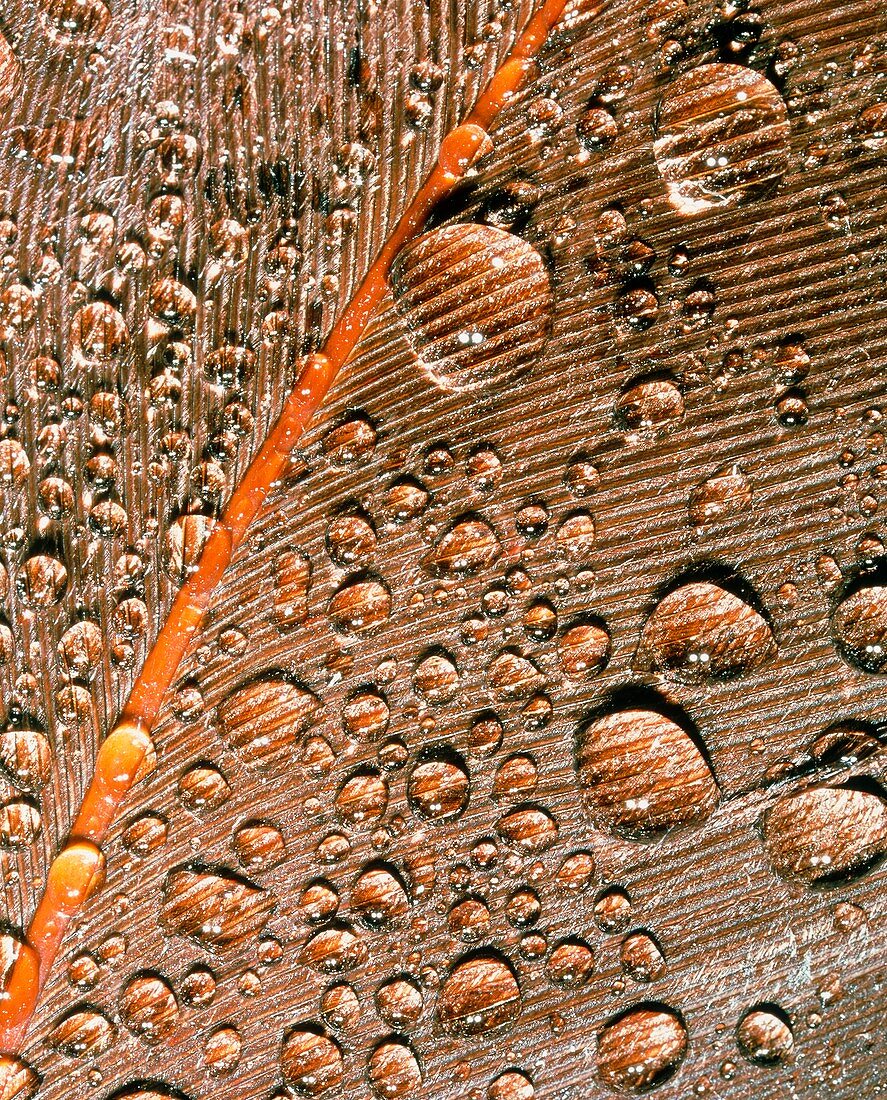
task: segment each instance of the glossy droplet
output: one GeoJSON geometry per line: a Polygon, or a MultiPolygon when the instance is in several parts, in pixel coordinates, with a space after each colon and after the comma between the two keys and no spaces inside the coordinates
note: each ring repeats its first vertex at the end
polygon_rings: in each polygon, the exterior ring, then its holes
{"type": "Polygon", "coordinates": [[[370,1082],[376,1095],[384,1100],[398,1100],[419,1095],[423,1080],[423,1075],[415,1052],[407,1042],[398,1038],[393,1037],[384,1041],[377,1046],[370,1057],[368,1068],[368,1074],[370,1082]]]}
{"type": "Polygon", "coordinates": [[[862,874],[872,863],[887,852],[887,799],[879,788],[856,789],[852,787],[812,786],[802,791],[784,796],[773,805],[764,817],[764,839],[768,856],[775,870],[783,877],[798,879],[809,884],[841,880],[862,874]]]}
{"type": "Polygon", "coordinates": [[[0,1100],[33,1100],[40,1085],[40,1078],[36,1071],[27,1063],[20,1059],[9,1055],[1,1055],[0,1060],[0,1100]]]}
{"type": "Polygon", "coordinates": [[[345,582],[333,596],[329,604],[329,615],[337,630],[347,633],[362,633],[370,631],[386,622],[390,616],[392,600],[390,591],[381,579],[370,575],[360,574],[345,582]]]}
{"type": "Polygon", "coordinates": [[[377,440],[377,434],[375,426],[368,416],[360,411],[350,415],[327,433],[322,444],[324,453],[334,465],[345,466],[367,462],[374,452],[377,440]]]}
{"type": "Polygon", "coordinates": [[[467,805],[470,791],[470,782],[468,769],[462,757],[452,749],[434,749],[428,751],[416,764],[410,774],[407,786],[407,797],[411,809],[420,817],[437,823],[452,819],[461,814],[467,805]]]}
{"type": "Polygon", "coordinates": [[[376,690],[366,689],[356,693],[346,703],[342,712],[342,722],[345,732],[357,741],[372,741],[383,735],[387,729],[390,717],[389,707],[384,697],[376,690]]]}
{"type": "Polygon", "coordinates": [[[598,826],[631,839],[640,839],[704,819],[712,812],[719,800],[718,788],[707,762],[689,734],[673,721],[654,710],[627,709],[601,716],[580,729],[577,741],[577,764],[580,787],[589,814],[598,826]]]}
{"type": "Polygon", "coordinates": [[[344,1074],[343,1058],[339,1044],[314,1025],[305,1025],[289,1032],[285,1038],[281,1052],[281,1067],[285,1080],[300,1092],[312,1096],[317,1096],[330,1089],[340,1088],[344,1074]]]}
{"type": "Polygon", "coordinates": [[[535,760],[529,754],[515,754],[502,762],[496,771],[491,792],[492,797],[496,799],[515,799],[529,797],[535,790],[538,778],[538,771],[535,760]]]}
{"type": "Polygon", "coordinates": [[[608,1087],[635,1094],[644,1092],[661,1084],[673,1075],[686,1051],[688,1041],[686,1028],[675,1011],[664,1005],[642,1005],[630,1009],[608,1023],[598,1037],[597,1054],[597,1067],[600,1078],[608,1087]]]}
{"type": "Polygon", "coordinates": [[[188,971],[182,980],[181,987],[182,1000],[191,1007],[202,1008],[209,1006],[214,1000],[217,986],[216,979],[212,971],[203,966],[195,966],[188,971]]]}
{"type": "Polygon", "coordinates": [[[164,879],[160,918],[161,924],[167,932],[187,938],[208,949],[230,947],[258,933],[268,921],[275,906],[274,896],[225,868],[180,867],[169,872],[164,879]]]}
{"type": "Polygon", "coordinates": [[[590,513],[584,510],[578,510],[567,515],[558,527],[556,538],[559,553],[568,560],[578,562],[586,561],[590,558],[595,545],[596,531],[594,520],[590,513]]]}
{"type": "Polygon", "coordinates": [[[352,969],[362,961],[366,954],[364,942],[352,927],[338,921],[312,935],[302,949],[301,960],[304,964],[323,973],[333,974],[346,972],[352,969]]]}
{"type": "Polygon", "coordinates": [[[549,847],[556,841],[558,834],[558,825],[556,820],[548,810],[540,806],[530,804],[517,807],[502,817],[497,824],[497,831],[504,841],[511,846],[527,853],[535,853],[543,851],[549,847]]]}
{"type": "Polygon", "coordinates": [[[507,1070],[492,1081],[487,1091],[487,1100],[535,1100],[537,1094],[530,1078],[522,1072],[515,1070],[507,1070]]]}
{"type": "Polygon", "coordinates": [[[887,671],[887,586],[880,584],[864,584],[839,602],[832,616],[832,629],[839,649],[846,659],[864,671],[871,673],[881,673],[887,671]]]}
{"type": "Polygon", "coordinates": [[[183,583],[197,567],[201,555],[215,524],[212,518],[198,514],[187,514],[176,519],[170,525],[165,538],[165,565],[167,574],[179,584],[183,583]]]}
{"type": "Polygon", "coordinates": [[[448,914],[447,924],[451,934],[467,943],[477,942],[488,935],[491,922],[491,913],[486,903],[482,898],[475,896],[469,896],[461,899],[452,906],[448,914]]]}
{"type": "Polygon", "coordinates": [[[459,683],[459,674],[454,659],[445,651],[432,651],[420,660],[413,673],[413,685],[416,691],[429,702],[437,704],[447,702],[455,696],[459,683]]]}
{"type": "Polygon", "coordinates": [[[550,330],[553,305],[548,273],[541,255],[523,239],[489,225],[458,223],[432,230],[407,245],[393,265],[391,280],[396,307],[406,326],[421,361],[435,383],[445,389],[466,390],[511,378],[536,359],[546,344],[550,330]]]}
{"type": "Polygon", "coordinates": [[[192,766],[184,772],[178,782],[178,794],[183,805],[193,812],[209,812],[217,809],[226,803],[231,795],[231,788],[222,772],[212,764],[203,763],[192,766]]]}
{"type": "Polygon", "coordinates": [[[558,656],[565,676],[573,680],[589,679],[605,665],[610,652],[610,636],[606,629],[599,621],[590,620],[573,624],[563,631],[558,640],[558,656]]]}
{"type": "Polygon", "coordinates": [[[345,780],[340,788],[336,797],[336,807],[340,816],[347,824],[357,827],[372,825],[382,818],[388,806],[388,784],[385,778],[376,771],[367,769],[357,771],[345,780]]]}
{"type": "Polygon", "coordinates": [[[288,630],[304,622],[308,614],[308,597],[311,579],[311,564],[308,555],[300,550],[287,550],[276,556],[274,563],[274,591],[273,595],[274,617],[279,629],[288,630]]]}
{"type": "Polygon", "coordinates": [[[89,1006],[82,1006],[72,1010],[54,1025],[48,1036],[48,1042],[62,1053],[69,1057],[96,1057],[108,1051],[116,1040],[116,1028],[110,1019],[101,1012],[89,1006]]]}
{"type": "Polygon", "coordinates": [[[319,701],[311,692],[289,681],[272,677],[254,682],[234,692],[220,709],[221,727],[229,745],[246,764],[253,767],[263,768],[291,763],[299,741],[309,726],[319,706],[319,701]]]}
{"type": "Polygon", "coordinates": [[[427,568],[438,574],[472,575],[490,567],[500,555],[501,547],[498,537],[488,523],[479,517],[469,516],[457,520],[437,543],[426,559],[427,568]]]}
{"type": "Polygon", "coordinates": [[[620,961],[623,972],[637,982],[646,983],[662,977],[666,971],[665,957],[659,945],[653,937],[645,932],[639,931],[626,936],[620,947],[620,961]]]}
{"type": "Polygon", "coordinates": [[[637,655],[637,667],[669,672],[686,679],[727,678],[747,673],[775,658],[777,650],[773,634],[765,619],[746,601],[719,585],[705,581],[691,581],[676,588],[660,600],[644,627],[637,655]]]}
{"type": "Polygon", "coordinates": [[[702,527],[719,522],[748,510],[752,502],[752,489],[742,470],[737,465],[722,468],[698,486],[691,492],[689,500],[689,518],[692,525],[702,527]]]}
{"type": "Polygon", "coordinates": [[[262,821],[247,821],[236,829],[232,842],[232,846],[241,865],[247,870],[253,873],[267,872],[282,862],[287,857],[286,846],[282,832],[275,825],[262,821]]]}
{"type": "Polygon", "coordinates": [[[788,167],[790,131],[785,104],[776,88],[756,70],[737,65],[718,63],[698,66],[674,80],[664,94],[659,107],[654,153],[671,204],[681,213],[687,215],[738,200],[755,198],[776,184],[788,167]]]}
{"type": "Polygon", "coordinates": [[[206,1067],[213,1076],[219,1077],[231,1074],[238,1066],[241,1058],[243,1042],[239,1031],[231,1025],[218,1027],[208,1036],[204,1045],[203,1061],[206,1067]]]}
{"type": "Polygon", "coordinates": [[[533,662],[515,650],[504,650],[491,661],[488,671],[488,679],[493,692],[502,699],[515,699],[528,697],[545,685],[545,678],[533,662]]]}
{"type": "Polygon", "coordinates": [[[784,1013],[774,1005],[762,1004],[749,1009],[740,1020],[736,1032],[736,1040],[742,1054],[753,1063],[761,1065],[773,1065],[790,1060],[795,1046],[791,1027],[784,1013]]]}
{"type": "Polygon", "coordinates": [[[579,851],[571,854],[563,860],[554,877],[554,883],[561,890],[567,893],[576,894],[584,892],[591,884],[594,878],[596,866],[593,854],[589,851],[579,851]]]}
{"type": "Polygon", "coordinates": [[[9,849],[27,848],[35,841],[42,828],[42,822],[39,808],[31,802],[19,798],[5,802],[0,808],[0,846],[9,849]]]}
{"type": "Polygon", "coordinates": [[[514,970],[502,955],[491,951],[481,951],[463,958],[457,962],[441,987],[438,998],[437,1014],[441,1025],[452,1034],[465,1038],[481,1035],[514,1022],[520,1014],[522,1003],[520,987],[514,970]]]}
{"type": "Polygon", "coordinates": [[[553,947],[546,964],[546,976],[554,984],[569,988],[573,988],[583,985],[591,978],[594,968],[594,960],[591,948],[584,940],[574,937],[565,940],[553,947]]]}
{"type": "Polygon", "coordinates": [[[328,525],[326,535],[326,546],[331,558],[339,565],[350,568],[367,565],[374,555],[377,547],[377,537],[375,528],[369,516],[361,510],[348,511],[333,516],[328,525]]]}
{"type": "Polygon", "coordinates": [[[127,347],[129,340],[128,331],[122,315],[106,302],[98,301],[85,306],[78,311],[71,323],[71,341],[74,351],[90,364],[101,364],[116,359],[127,347]]]}
{"type": "Polygon", "coordinates": [[[146,1042],[152,1044],[165,1040],[173,1032],[179,1017],[178,1002],[170,985],[161,975],[154,973],[137,974],[126,984],[121,993],[119,1003],[121,1019],[127,1028],[146,1042]]]}
{"type": "Polygon", "coordinates": [[[617,418],[624,427],[632,431],[643,431],[657,428],[681,419],[684,412],[684,402],[680,389],[672,380],[665,378],[652,378],[635,382],[622,393],[617,402],[615,411],[617,418]]]}
{"type": "Polygon", "coordinates": [[[35,793],[44,787],[50,778],[52,758],[49,742],[44,734],[36,730],[11,728],[4,731],[0,737],[0,768],[14,785],[29,793],[35,793]]]}
{"type": "Polygon", "coordinates": [[[387,981],[376,991],[375,1004],[377,1013],[385,1023],[399,1031],[409,1030],[419,1022],[424,1008],[424,1001],[421,988],[418,983],[405,975],[387,981]]]}
{"type": "Polygon", "coordinates": [[[51,607],[61,599],[67,587],[68,575],[65,565],[57,559],[47,555],[39,554],[29,558],[23,563],[19,577],[18,587],[23,599],[29,606],[40,609],[51,607]]]}

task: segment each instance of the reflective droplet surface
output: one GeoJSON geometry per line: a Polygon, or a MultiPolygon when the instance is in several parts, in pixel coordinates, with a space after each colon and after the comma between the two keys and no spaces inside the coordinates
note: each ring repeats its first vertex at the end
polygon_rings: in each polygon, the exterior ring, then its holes
{"type": "Polygon", "coordinates": [[[285,1080],[301,1093],[316,1097],[333,1088],[338,1088],[342,1083],[344,1071],[342,1052],[337,1042],[325,1034],[323,1030],[312,1025],[295,1028],[285,1036],[281,1053],[281,1067],[285,1080]]]}
{"type": "Polygon", "coordinates": [[[716,63],[696,67],[678,77],[668,87],[660,102],[654,150],[657,166],[666,186],[669,201],[680,213],[688,215],[737,200],[755,198],[776,184],[789,165],[789,126],[786,107],[777,89],[758,72],[740,65],[716,63]]]}
{"type": "Polygon", "coordinates": [[[580,786],[586,807],[597,826],[632,839],[644,839],[672,828],[702,820],[712,812],[719,799],[719,792],[709,765],[689,734],[673,721],[657,711],[632,708],[603,715],[581,728],[577,740],[577,766],[580,786]]]}
{"type": "Polygon", "coordinates": [[[437,1013],[441,1024],[448,1031],[460,1037],[468,1037],[481,1035],[513,1022],[521,1012],[521,993],[515,972],[503,956],[493,952],[479,952],[463,958],[455,965],[441,987],[438,997],[437,1013]]]}
{"type": "Polygon", "coordinates": [[[887,586],[875,583],[862,585],[841,600],[832,615],[832,628],[838,648],[848,661],[870,674],[887,672],[887,586]]]}
{"type": "Polygon", "coordinates": [[[204,947],[221,949],[232,946],[258,933],[264,926],[273,911],[275,900],[272,895],[224,868],[181,867],[168,872],[164,880],[160,919],[163,926],[170,933],[185,937],[204,947]]]}
{"type": "Polygon", "coordinates": [[[777,652],[774,636],[765,619],[745,600],[717,584],[706,581],[693,581],[680,585],[661,599],[645,624],[637,654],[638,667],[670,672],[685,679],[728,678],[741,675],[772,660],[777,652]]]}
{"type": "Polygon", "coordinates": [[[437,228],[417,238],[402,251],[395,262],[391,277],[395,302],[420,359],[432,380],[442,388],[462,391],[509,379],[532,362],[546,344],[551,324],[552,299],[548,273],[541,255],[526,241],[494,226],[460,223],[437,228]]]}
{"type": "Polygon", "coordinates": [[[597,1056],[598,1074],[605,1085],[621,1091],[638,1094],[658,1086],[672,1076],[686,1052],[688,1040],[686,1028],[675,1011],[663,1005],[642,1005],[630,1009],[608,1023],[598,1037],[597,1056]]]}
{"type": "Polygon", "coordinates": [[[400,1038],[392,1037],[379,1044],[370,1056],[368,1070],[369,1080],[376,1095],[384,1100],[397,1100],[418,1095],[422,1085],[423,1077],[417,1056],[410,1045],[400,1038]]]}
{"type": "Polygon", "coordinates": [[[794,1040],[792,1030],[784,1013],[775,1006],[763,1004],[749,1009],[740,1020],[736,1030],[736,1040],[742,1054],[751,1062],[761,1065],[773,1065],[790,1060],[794,1047],[794,1040]]]}
{"type": "Polygon", "coordinates": [[[860,875],[877,859],[887,852],[887,799],[879,788],[832,787],[823,785],[810,787],[794,794],[783,796],[770,809],[764,817],[764,840],[768,856],[775,870],[783,877],[798,879],[810,885],[839,881],[860,875]]]}
{"type": "Polygon", "coordinates": [[[309,726],[319,704],[315,696],[304,688],[282,679],[270,677],[250,684],[235,692],[221,709],[222,730],[230,746],[245,763],[256,768],[276,767],[291,762],[297,743],[309,726]]]}

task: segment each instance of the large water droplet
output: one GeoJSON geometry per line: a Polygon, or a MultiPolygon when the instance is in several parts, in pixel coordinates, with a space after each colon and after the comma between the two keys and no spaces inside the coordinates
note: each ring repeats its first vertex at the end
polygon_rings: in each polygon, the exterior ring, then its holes
{"type": "Polygon", "coordinates": [[[445,1029],[460,1037],[478,1036],[513,1022],[520,1014],[522,1003],[520,987],[514,970],[502,955],[491,951],[482,951],[464,957],[456,963],[440,989],[437,1011],[439,1020],[445,1029]]]}
{"type": "Polygon", "coordinates": [[[639,668],[670,672],[684,679],[727,678],[743,674],[772,660],[777,652],[774,636],[765,619],[745,600],[717,584],[702,580],[683,583],[661,599],[644,627],[636,659],[639,668]]]}
{"type": "Polygon", "coordinates": [[[275,897],[226,868],[179,867],[168,872],[164,880],[160,920],[166,931],[185,937],[208,949],[230,947],[258,933],[268,921],[275,906],[275,897]]]}
{"type": "Polygon", "coordinates": [[[651,1004],[634,1007],[609,1022],[598,1037],[597,1066],[600,1078],[609,1087],[636,1094],[656,1087],[671,1077],[686,1052],[688,1039],[686,1028],[676,1012],[667,1006],[651,1004]]]}
{"type": "Polygon", "coordinates": [[[551,326],[552,298],[548,273],[542,257],[527,241],[492,226],[459,222],[430,231],[409,244],[396,259],[391,278],[397,310],[404,319],[419,356],[433,381],[444,389],[466,390],[512,377],[535,360],[546,343],[551,326]]]}
{"type": "Polygon", "coordinates": [[[778,90],[763,76],[750,68],[731,64],[717,63],[698,66],[675,79],[665,92],[659,107],[654,151],[658,168],[666,184],[669,201],[681,214],[690,214],[738,200],[756,197],[775,185],[788,166],[790,152],[787,110],[778,90]]]}
{"type": "Polygon", "coordinates": [[[267,767],[292,764],[295,748],[310,724],[319,706],[318,698],[304,688],[281,678],[269,677],[254,682],[234,692],[220,709],[222,730],[230,746],[245,763],[254,767],[267,767]]]}
{"type": "Polygon", "coordinates": [[[711,769],[691,736],[675,722],[656,711],[632,708],[600,716],[580,729],[577,740],[577,768],[584,801],[592,818],[598,826],[631,839],[641,839],[706,818],[718,803],[719,794],[711,769]]]}

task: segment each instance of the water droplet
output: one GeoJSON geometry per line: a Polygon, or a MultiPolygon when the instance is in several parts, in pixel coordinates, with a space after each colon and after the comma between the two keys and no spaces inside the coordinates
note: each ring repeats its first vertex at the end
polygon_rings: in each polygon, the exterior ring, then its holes
{"type": "Polygon", "coordinates": [[[380,1043],[375,1049],[370,1057],[368,1068],[369,1080],[377,1096],[389,1100],[415,1096],[422,1085],[423,1077],[416,1054],[408,1043],[401,1039],[393,1037],[380,1043]]]}
{"type": "Polygon", "coordinates": [[[388,804],[388,784],[385,778],[372,769],[362,769],[355,772],[344,781],[336,797],[336,808],[342,820],[353,827],[366,827],[379,821],[385,814],[388,804]]]}
{"type": "Polygon", "coordinates": [[[274,561],[274,616],[279,630],[289,630],[305,621],[308,613],[308,596],[311,578],[311,564],[307,554],[300,550],[286,550],[279,554],[274,561]]]}
{"type": "Polygon", "coordinates": [[[406,976],[400,976],[385,982],[377,991],[375,997],[376,1010],[380,1018],[391,1027],[399,1031],[411,1030],[420,1020],[424,1006],[422,990],[418,983],[406,976]]]}
{"type": "Polygon", "coordinates": [[[366,952],[364,942],[351,927],[344,923],[336,922],[314,933],[304,945],[301,955],[301,962],[323,973],[342,973],[352,969],[364,959],[366,952]]]}
{"type": "Polygon", "coordinates": [[[452,749],[446,748],[428,749],[412,768],[407,785],[407,797],[411,809],[421,818],[438,823],[457,817],[467,806],[470,790],[469,770],[462,757],[452,749]]]}
{"type": "Polygon", "coordinates": [[[651,1004],[635,1006],[609,1022],[598,1037],[597,1065],[599,1077],[609,1087],[637,1094],[658,1086],[673,1075],[686,1051],[688,1042],[686,1028],[675,1011],[667,1006],[651,1004]]]}
{"type": "Polygon", "coordinates": [[[491,951],[481,951],[464,957],[456,963],[442,985],[439,993],[437,1011],[441,1025],[452,1034],[464,1038],[481,1035],[514,1022],[520,1014],[522,1003],[521,992],[515,972],[502,955],[491,951]]]}
{"type": "Polygon", "coordinates": [[[501,554],[501,546],[498,538],[489,524],[479,516],[464,516],[457,520],[441,538],[426,558],[426,566],[438,575],[472,575],[490,567],[501,554]]]}
{"type": "Polygon", "coordinates": [[[15,799],[6,802],[0,808],[0,846],[9,849],[19,849],[29,847],[40,833],[42,822],[39,808],[28,800],[15,799]]]}
{"type": "Polygon", "coordinates": [[[418,663],[413,674],[413,688],[430,703],[439,704],[450,701],[456,694],[459,684],[459,674],[453,658],[443,650],[433,650],[425,655],[418,663]]]}
{"type": "Polygon", "coordinates": [[[504,699],[515,699],[528,697],[545,685],[545,678],[532,661],[514,650],[503,650],[491,661],[488,671],[488,677],[491,688],[498,697],[504,699]]]}
{"type": "Polygon", "coordinates": [[[692,491],[689,500],[689,517],[692,524],[697,527],[701,527],[724,520],[747,510],[752,504],[752,489],[742,470],[736,465],[721,468],[692,491]]]}
{"type": "Polygon", "coordinates": [[[179,1017],[178,1002],[169,984],[161,975],[154,973],[141,973],[129,980],[120,995],[119,1006],[122,1021],[128,1029],[148,1043],[153,1044],[164,1040],[173,1032],[179,1017]]]}
{"type": "Polygon", "coordinates": [[[717,63],[702,65],[677,77],[668,87],[659,106],[654,152],[659,172],[665,182],[669,201],[680,213],[688,215],[734,201],[755,198],[775,186],[788,167],[790,132],[785,104],[776,88],[758,72],[740,65],[717,63]]]}
{"type": "Polygon", "coordinates": [[[838,649],[847,660],[864,671],[871,673],[881,673],[887,671],[887,585],[876,583],[863,583],[843,598],[836,607],[832,617],[832,628],[838,649]]]}
{"type": "Polygon", "coordinates": [[[391,592],[382,580],[370,574],[359,574],[348,579],[331,598],[329,605],[329,615],[338,631],[348,633],[360,633],[371,630],[385,623],[391,615],[391,592]]]}
{"type": "Polygon", "coordinates": [[[792,1030],[786,1016],[777,1006],[762,1004],[749,1009],[743,1016],[737,1027],[736,1038],[740,1050],[747,1059],[758,1065],[774,1065],[789,1060],[793,1054],[794,1043],[792,1030]]]}
{"type": "Polygon", "coordinates": [[[377,548],[377,538],[375,528],[370,517],[360,509],[342,511],[333,517],[328,524],[326,535],[327,550],[334,562],[346,568],[363,567],[371,561],[377,548]]]}
{"type": "Polygon", "coordinates": [[[556,841],[558,833],[558,825],[556,820],[548,810],[540,806],[529,804],[516,807],[501,818],[497,824],[497,831],[504,841],[511,846],[526,853],[537,853],[545,850],[556,841]]]}
{"type": "Polygon", "coordinates": [[[281,1055],[281,1067],[285,1080],[299,1091],[311,1096],[316,1096],[329,1089],[341,1087],[344,1076],[343,1056],[339,1045],[315,1025],[303,1025],[288,1033],[284,1040],[281,1055]]]}
{"type": "Polygon", "coordinates": [[[639,931],[626,936],[620,947],[620,960],[623,972],[628,976],[641,983],[647,983],[661,978],[666,972],[665,957],[657,941],[647,932],[639,931]]]}
{"type": "Polygon", "coordinates": [[[605,627],[597,620],[587,620],[574,623],[564,630],[558,640],[558,654],[562,668],[566,677],[572,680],[582,680],[590,678],[606,664],[610,649],[610,637],[605,627]]]}
{"type": "Polygon", "coordinates": [[[291,766],[294,753],[300,739],[308,728],[319,706],[319,701],[310,691],[284,679],[270,677],[255,681],[235,691],[220,709],[222,731],[229,745],[246,765],[259,768],[291,766]]]}
{"type": "Polygon", "coordinates": [[[240,1061],[242,1050],[242,1040],[240,1034],[236,1028],[230,1025],[226,1025],[216,1028],[207,1038],[204,1045],[204,1063],[206,1067],[213,1076],[226,1076],[236,1069],[240,1061]]]}
{"type": "Polygon", "coordinates": [[[355,883],[352,892],[352,908],[368,927],[375,929],[387,928],[409,912],[410,904],[405,884],[394,867],[388,863],[378,862],[364,868],[355,883]]]}
{"type": "Polygon", "coordinates": [[[178,782],[178,795],[183,805],[192,812],[210,812],[222,806],[231,796],[231,789],[225,777],[218,768],[208,763],[201,763],[191,767],[184,772],[178,782]]]}
{"type": "Polygon", "coordinates": [[[624,390],[617,401],[615,410],[617,418],[624,427],[632,431],[645,431],[657,428],[680,420],[684,413],[684,403],[682,394],[675,382],[668,378],[652,377],[634,382],[624,390]]]}
{"type": "Polygon", "coordinates": [[[55,1023],[48,1036],[48,1042],[66,1056],[73,1058],[94,1058],[108,1051],[113,1045],[116,1039],[116,1028],[110,1019],[101,1012],[89,1006],[85,1005],[73,1009],[55,1023]]]}
{"type": "Polygon", "coordinates": [[[542,256],[526,241],[493,226],[459,222],[430,231],[408,244],[395,261],[391,278],[396,307],[431,379],[442,388],[462,391],[511,378],[534,361],[548,340],[553,306],[549,277],[542,256]]]}
{"type": "Polygon", "coordinates": [[[254,873],[262,873],[275,867],[285,859],[287,854],[284,838],[280,830],[272,824],[261,821],[248,821],[237,828],[233,838],[232,845],[239,861],[245,869],[254,873]]]}
{"type": "Polygon", "coordinates": [[[574,937],[563,941],[553,947],[546,964],[546,973],[550,981],[557,985],[573,988],[583,985],[588,981],[594,971],[594,962],[592,950],[584,940],[574,937]]]}
{"type": "Polygon", "coordinates": [[[51,772],[52,756],[49,743],[45,735],[37,730],[9,728],[0,737],[0,768],[14,785],[29,793],[37,793],[49,780],[51,772]]]}
{"type": "Polygon", "coordinates": [[[745,600],[717,584],[706,581],[691,581],[679,585],[660,600],[644,627],[636,659],[637,667],[670,672],[684,679],[730,678],[746,673],[772,660],[776,655],[776,643],[767,621],[745,600]]]}
{"type": "Polygon", "coordinates": [[[499,766],[494,777],[491,794],[494,799],[516,799],[529,797],[535,790],[538,779],[538,771],[534,758],[527,754],[514,754],[503,761],[499,766]]]}
{"type": "Polygon", "coordinates": [[[531,1080],[524,1073],[517,1070],[506,1070],[491,1082],[487,1091],[487,1100],[535,1100],[536,1092],[531,1080]]]}
{"type": "Polygon", "coordinates": [[[589,814],[598,826],[630,839],[641,839],[704,819],[712,812],[719,800],[719,792],[710,768],[691,736],[675,722],[656,711],[631,708],[599,716],[580,729],[577,741],[577,764],[581,791],[589,814]]]}
{"type": "Polygon", "coordinates": [[[879,787],[854,787],[810,786],[804,790],[783,796],[770,809],[764,817],[764,841],[772,866],[782,877],[798,879],[810,885],[839,881],[860,875],[876,860],[887,852],[887,799],[879,787]]]}
{"type": "Polygon", "coordinates": [[[226,948],[237,944],[261,931],[270,917],[275,905],[274,896],[225,868],[179,867],[168,872],[164,880],[160,919],[162,925],[167,932],[187,938],[208,949],[226,948]]]}
{"type": "Polygon", "coordinates": [[[377,433],[375,425],[365,413],[355,412],[329,431],[323,441],[323,452],[333,465],[346,466],[368,462],[374,451],[377,440],[377,433]]]}

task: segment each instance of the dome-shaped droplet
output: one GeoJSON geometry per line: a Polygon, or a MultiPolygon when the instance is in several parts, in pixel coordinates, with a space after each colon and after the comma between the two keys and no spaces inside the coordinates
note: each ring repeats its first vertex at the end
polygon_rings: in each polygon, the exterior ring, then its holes
{"type": "Polygon", "coordinates": [[[760,1004],[748,1010],[739,1021],[736,1032],[736,1040],[742,1054],[750,1061],[759,1065],[773,1065],[790,1060],[794,1047],[794,1039],[792,1029],[784,1012],[774,1005],[760,1004]]]}
{"type": "Polygon", "coordinates": [[[496,952],[482,951],[465,957],[457,962],[440,988],[437,1011],[440,1022],[446,1030],[460,1037],[478,1036],[513,1022],[520,1014],[522,1003],[520,987],[514,971],[505,958],[496,952]]]}
{"type": "Polygon", "coordinates": [[[778,799],[764,817],[764,841],[769,858],[775,870],[783,877],[798,879],[811,885],[823,882],[838,881],[861,874],[876,860],[887,853],[887,797],[874,785],[865,787],[813,786],[778,799]]]}
{"type": "Polygon", "coordinates": [[[673,1074],[686,1052],[688,1040],[686,1028],[677,1014],[667,1006],[650,1004],[634,1007],[609,1022],[598,1037],[597,1064],[599,1077],[609,1087],[629,1093],[642,1093],[661,1084],[673,1074]]]}
{"type": "Polygon", "coordinates": [[[832,616],[832,629],[839,649],[847,660],[868,673],[887,673],[887,585],[874,583],[861,585],[840,601],[832,616]]]}
{"type": "Polygon", "coordinates": [[[285,1080],[301,1093],[311,1096],[317,1096],[328,1090],[341,1087],[344,1074],[343,1058],[339,1045],[319,1028],[313,1025],[304,1025],[289,1032],[284,1039],[281,1055],[281,1067],[285,1080]]]}
{"type": "Polygon", "coordinates": [[[458,223],[432,230],[408,244],[395,261],[391,277],[395,303],[422,362],[434,382],[445,389],[468,390],[489,382],[507,380],[536,359],[549,337],[553,307],[549,276],[541,255],[523,239],[489,225],[458,223]]]}
{"type": "Polygon", "coordinates": [[[164,880],[159,920],[167,932],[185,937],[208,949],[225,948],[236,944],[258,933],[268,921],[275,906],[274,896],[225,868],[181,867],[169,871],[164,880]]]}
{"type": "Polygon", "coordinates": [[[500,555],[501,548],[497,535],[486,521],[478,517],[471,516],[458,519],[440,539],[426,558],[427,567],[438,574],[471,575],[490,567],[500,555]]]}
{"type": "Polygon", "coordinates": [[[392,1037],[380,1043],[374,1050],[369,1059],[368,1070],[369,1080],[376,1095],[383,1100],[400,1100],[421,1095],[423,1076],[418,1059],[412,1047],[405,1041],[397,1037],[392,1037]]]}
{"type": "Polygon", "coordinates": [[[684,679],[731,678],[755,669],[773,659],[777,651],[775,639],[767,621],[745,600],[717,584],[706,581],[690,581],[677,587],[660,600],[644,627],[637,655],[637,667],[672,673],[684,679]]]}
{"type": "Polygon", "coordinates": [[[291,763],[300,738],[308,728],[319,706],[319,700],[303,687],[280,678],[270,677],[253,682],[234,692],[220,709],[222,730],[230,746],[245,763],[254,767],[267,767],[291,763]]]}
{"type": "Polygon", "coordinates": [[[785,103],[774,85],[756,70],[735,64],[717,63],[698,66],[677,77],[667,88],[659,105],[654,153],[670,202],[681,214],[691,214],[733,201],[756,197],[775,185],[788,167],[790,154],[788,118],[785,103]]]}
{"type": "Polygon", "coordinates": [[[417,762],[410,773],[407,785],[407,796],[410,807],[419,817],[435,822],[442,822],[458,816],[466,807],[470,791],[470,782],[468,768],[462,757],[452,749],[429,749],[417,762]]]}
{"type": "Polygon", "coordinates": [[[631,708],[603,715],[581,728],[577,740],[577,766],[580,786],[585,804],[593,820],[599,827],[633,839],[656,835],[672,828],[705,819],[717,805],[719,794],[711,769],[691,736],[680,726],[657,711],[631,708]]]}

